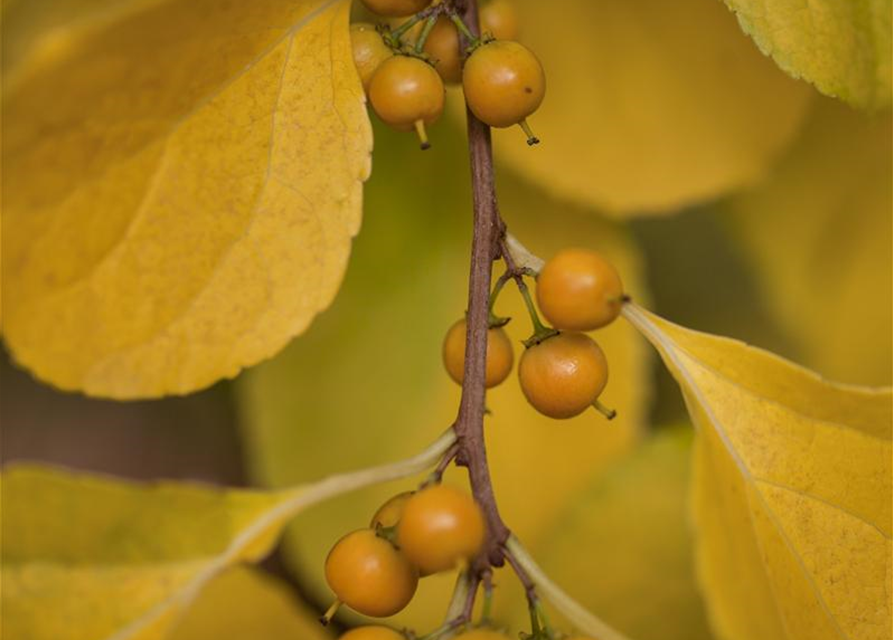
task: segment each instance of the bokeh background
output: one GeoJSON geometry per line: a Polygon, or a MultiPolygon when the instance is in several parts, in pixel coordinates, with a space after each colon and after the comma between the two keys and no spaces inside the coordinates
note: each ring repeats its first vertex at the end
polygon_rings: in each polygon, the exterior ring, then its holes
{"type": "MultiPolygon", "coordinates": [[[[691,328],[737,338],[776,352],[838,381],[889,386],[892,374],[891,131],[889,111],[861,113],[782,73],[741,33],[732,15],[717,1],[568,3],[557,22],[553,3],[520,2],[526,40],[540,54],[549,73],[549,97],[532,122],[544,142],[541,149],[527,150],[519,131],[499,132],[495,139],[501,206],[509,228],[542,258],[569,244],[603,251],[617,264],[633,297],[662,316],[691,328]]],[[[412,139],[376,125],[373,176],[366,187],[363,229],[356,240],[343,287],[332,307],[280,355],[235,379],[187,397],[126,403],[90,399],[45,387],[16,366],[5,351],[0,373],[3,464],[29,459],[138,479],[179,478],[231,486],[284,486],[409,455],[437,436],[452,421],[460,396],[440,366],[440,342],[447,327],[464,312],[470,227],[470,195],[460,96],[451,94],[452,113],[431,131],[433,150],[421,155],[412,139]]],[[[639,640],[711,638],[693,572],[686,500],[691,432],[677,388],[642,339],[621,321],[596,335],[609,357],[612,377],[603,401],[619,410],[620,419],[608,424],[595,412],[567,422],[553,422],[533,414],[512,380],[488,395],[488,435],[496,487],[504,516],[553,576],[607,621],[639,640]]],[[[282,610],[319,610],[329,598],[320,573],[326,550],[342,532],[365,525],[375,506],[407,483],[361,491],[303,514],[262,571],[282,610]]],[[[453,578],[428,578],[413,604],[394,623],[433,627],[445,606],[453,578]]],[[[497,621],[517,625],[524,619],[519,592],[508,578],[498,577],[497,621]]],[[[530,331],[517,293],[507,288],[498,306],[517,345],[530,331]]],[[[348,613],[337,621],[343,627],[359,620],[348,613]]],[[[284,632],[283,637],[301,637],[303,626],[284,632]]],[[[463,482],[462,473],[449,472],[448,482],[463,482]]]]}

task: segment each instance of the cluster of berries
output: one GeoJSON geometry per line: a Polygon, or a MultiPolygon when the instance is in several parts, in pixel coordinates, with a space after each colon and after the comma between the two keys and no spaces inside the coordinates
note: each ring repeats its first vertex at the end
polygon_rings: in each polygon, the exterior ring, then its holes
{"type": "Polygon", "coordinates": [[[457,14],[448,5],[428,0],[362,0],[369,10],[383,18],[408,17],[403,23],[395,28],[358,23],[352,25],[351,32],[354,60],[365,90],[375,112],[383,122],[400,131],[417,131],[423,149],[429,147],[426,126],[434,123],[442,114],[445,102],[445,84],[462,84],[467,105],[477,118],[489,126],[500,128],[521,125],[530,145],[538,143],[526,120],[541,104],[545,94],[545,76],[541,63],[531,51],[516,41],[519,20],[509,0],[492,0],[480,8],[481,37],[473,36],[457,14]],[[460,35],[470,43],[463,49],[460,35]]]}
{"type": "MultiPolygon", "coordinates": [[[[419,578],[454,569],[477,555],[485,541],[486,527],[481,509],[468,493],[445,485],[433,484],[418,491],[398,494],[382,505],[372,518],[369,527],[348,533],[333,546],[325,562],[325,577],[337,600],[322,618],[326,624],[342,604],[364,615],[375,617],[387,617],[397,613],[407,606],[414,596],[419,578]]],[[[402,637],[381,627],[364,627],[366,636],[355,630],[348,636],[351,640],[402,637]],[[372,629],[384,629],[373,633],[372,629]]]]}
{"type": "MultiPolygon", "coordinates": [[[[554,329],[542,326],[534,312],[536,331],[531,339],[525,342],[525,349],[518,367],[520,386],[528,402],[541,413],[555,419],[572,418],[593,405],[610,419],[615,413],[604,408],[598,400],[608,381],[608,369],[606,357],[597,342],[583,332],[605,327],[617,317],[626,298],[620,277],[613,265],[597,253],[582,249],[564,249],[545,264],[536,279],[536,296],[539,309],[554,329]]],[[[504,319],[493,318],[488,334],[486,369],[486,387],[493,387],[504,381],[512,370],[514,357],[512,344],[503,327],[504,319]]],[[[451,378],[461,385],[464,377],[466,322],[461,319],[448,330],[443,345],[444,365],[451,378]]]]}
{"type": "MultiPolygon", "coordinates": [[[[337,599],[322,618],[323,625],[327,623],[342,604],[370,617],[386,617],[396,614],[408,605],[415,593],[419,578],[454,569],[472,560],[481,550],[485,541],[486,527],[481,509],[471,496],[463,491],[440,484],[432,484],[417,491],[397,494],[382,505],[372,518],[369,527],[348,533],[333,546],[325,562],[325,576],[337,599]]],[[[364,625],[350,630],[340,636],[339,640],[413,640],[418,636],[381,625],[364,625]]],[[[452,630],[450,636],[453,640],[510,640],[509,636],[486,626],[487,622],[482,620],[481,626],[452,630]]],[[[594,640],[579,635],[565,640],[594,640]]],[[[541,636],[534,634],[529,640],[540,640],[541,636]]],[[[441,633],[436,632],[430,636],[440,638],[441,633]]]]}

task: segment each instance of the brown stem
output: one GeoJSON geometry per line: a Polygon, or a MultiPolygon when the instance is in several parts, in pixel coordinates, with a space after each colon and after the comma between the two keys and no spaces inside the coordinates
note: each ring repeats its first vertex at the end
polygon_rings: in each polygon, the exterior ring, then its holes
{"type": "MultiPolygon", "coordinates": [[[[468,134],[473,194],[473,234],[467,315],[466,356],[461,401],[455,427],[458,445],[456,464],[468,468],[473,495],[485,513],[488,527],[488,538],[485,548],[475,562],[475,570],[479,575],[491,566],[502,566],[504,562],[504,545],[511,533],[499,514],[488,467],[484,436],[486,354],[489,321],[489,302],[492,262],[500,256],[499,244],[503,231],[495,189],[490,129],[467,110],[468,134]]],[[[479,34],[477,0],[465,0],[462,10],[465,23],[474,34],[479,34]]],[[[463,49],[469,44],[463,41],[463,49]]]]}

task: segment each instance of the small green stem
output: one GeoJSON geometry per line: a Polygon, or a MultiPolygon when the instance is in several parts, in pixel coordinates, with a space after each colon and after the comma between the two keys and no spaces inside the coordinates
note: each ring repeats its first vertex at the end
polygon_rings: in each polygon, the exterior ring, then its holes
{"type": "Polygon", "coordinates": [[[613,420],[617,415],[617,410],[607,407],[603,404],[597,399],[591,403],[595,409],[600,413],[608,420],[613,420]]]}
{"type": "Polygon", "coordinates": [[[499,296],[505,285],[513,277],[510,272],[506,271],[495,283],[490,296],[488,309],[489,311],[489,324],[490,328],[498,327],[507,324],[510,318],[497,316],[495,313],[495,305],[499,296]]]}
{"type": "Polygon", "coordinates": [[[395,29],[391,30],[391,35],[399,41],[405,33],[411,29],[424,18],[421,14],[416,14],[408,20],[395,29]]]}
{"type": "Polygon", "coordinates": [[[491,616],[493,597],[493,590],[492,575],[488,573],[484,576],[483,583],[483,596],[481,617],[480,622],[484,625],[489,624],[491,616]]]}
{"type": "Polygon", "coordinates": [[[437,21],[439,16],[435,13],[428,18],[425,23],[422,31],[419,36],[415,45],[415,52],[420,54],[423,51],[424,45],[428,38],[437,21]]]}
{"type": "Polygon", "coordinates": [[[537,599],[534,604],[537,614],[542,623],[546,638],[553,640],[555,634],[548,617],[545,612],[545,608],[541,600],[537,599]]]}
{"type": "Polygon", "coordinates": [[[538,612],[534,602],[530,600],[528,607],[531,625],[531,638],[534,639],[539,640],[541,629],[540,629],[538,612]]]}
{"type": "Polygon", "coordinates": [[[538,344],[548,338],[559,334],[559,332],[553,328],[547,326],[542,323],[539,317],[528,288],[522,277],[514,277],[519,290],[523,298],[532,322],[534,329],[533,335],[523,343],[529,347],[538,344]]]}
{"type": "Polygon", "coordinates": [[[473,35],[459,15],[455,11],[450,11],[449,16],[452,21],[465,38],[469,41],[470,47],[474,47],[478,43],[479,39],[473,35]]]}

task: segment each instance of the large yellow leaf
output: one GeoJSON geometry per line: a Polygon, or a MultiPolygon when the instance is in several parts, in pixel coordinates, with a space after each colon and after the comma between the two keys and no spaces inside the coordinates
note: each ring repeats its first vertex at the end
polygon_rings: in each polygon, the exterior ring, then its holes
{"type": "Polygon", "coordinates": [[[769,307],[801,352],[803,363],[835,379],[864,384],[890,384],[893,353],[893,196],[893,130],[889,113],[881,117],[864,116],[828,99],[819,100],[802,137],[767,182],[729,202],[735,236],[743,243],[769,307]]]}
{"type": "Polygon", "coordinates": [[[234,567],[223,573],[208,584],[186,612],[174,630],[169,636],[169,640],[287,640],[326,640],[334,637],[328,630],[320,625],[317,614],[301,606],[289,588],[270,576],[244,567],[234,567]]]}
{"type": "MultiPolygon", "coordinates": [[[[364,234],[358,239],[342,293],[321,322],[272,361],[252,370],[239,386],[253,473],[260,482],[284,487],[318,474],[326,467],[360,466],[409,452],[456,418],[460,389],[447,377],[441,362],[441,342],[449,325],[463,315],[467,299],[468,253],[471,219],[471,196],[467,186],[467,152],[458,133],[444,129],[434,132],[432,152],[420,155],[411,139],[377,130],[376,174],[368,185],[364,234]]],[[[605,397],[621,414],[610,424],[594,411],[570,421],[556,422],[537,415],[524,399],[514,376],[488,393],[488,444],[497,495],[505,521],[535,550],[548,543],[547,526],[606,463],[632,447],[644,418],[649,387],[648,368],[640,340],[619,322],[597,335],[611,362],[611,377],[605,397]]],[[[634,296],[644,296],[638,256],[626,231],[583,210],[552,199],[536,189],[508,177],[499,181],[502,208],[509,227],[546,255],[569,242],[597,248],[614,259],[634,296]]],[[[366,525],[375,508],[391,494],[414,486],[406,483],[342,498],[314,510],[313,516],[285,538],[288,560],[304,584],[321,600],[331,596],[322,577],[323,560],[332,543],[347,530],[366,525]]],[[[396,621],[421,631],[433,628],[442,618],[454,580],[450,575],[423,579],[414,602],[396,621]]],[[[530,324],[519,295],[507,286],[496,310],[514,318],[507,328],[520,357],[520,340],[530,334],[530,324]]],[[[448,481],[465,483],[465,471],[448,473],[448,481]]],[[[508,590],[515,580],[507,575],[498,579],[508,590]]]]}
{"type": "Polygon", "coordinates": [[[810,0],[724,0],[736,14],[743,30],[750,35],[765,54],[771,56],[781,68],[796,78],[804,78],[827,95],[839,97],[856,106],[874,108],[889,105],[891,100],[891,13],[893,9],[890,0],[810,0]]]}
{"type": "Polygon", "coordinates": [[[4,12],[4,34],[11,33],[16,60],[3,70],[3,260],[4,332],[15,359],[48,383],[94,395],[127,398],[191,392],[274,354],[330,303],[340,283],[361,214],[361,182],[368,176],[371,133],[350,51],[346,0],[262,0],[226,4],[213,0],[18,2],[4,12]]]}
{"type": "Polygon", "coordinates": [[[810,94],[809,86],[791,80],[756,50],[738,28],[732,15],[717,0],[566,0],[561,3],[519,0],[518,7],[526,27],[522,36],[542,60],[547,72],[547,95],[541,108],[529,121],[543,143],[528,149],[518,129],[496,133],[498,156],[551,191],[617,215],[671,213],[687,205],[719,196],[758,180],[796,132],[810,94]]]}
{"type": "Polygon", "coordinates": [[[769,353],[735,341],[684,329],[634,306],[627,306],[623,314],[652,342],[679,383],[691,415],[699,429],[695,462],[694,505],[698,539],[698,568],[717,634],[726,640],[818,640],[845,638],[856,640],[889,640],[891,629],[891,504],[891,437],[893,433],[893,397],[890,390],[836,385],[769,353]]]}
{"type": "MultiPolygon", "coordinates": [[[[681,428],[662,429],[638,451],[614,465],[577,497],[560,515],[549,523],[550,545],[544,546],[537,559],[543,570],[588,609],[603,617],[605,621],[635,640],[707,640],[711,638],[702,601],[695,582],[692,540],[688,515],[689,465],[692,439],[690,425],[681,428]]],[[[523,623],[528,611],[523,607],[514,617],[518,625],[523,623]]]]}
{"type": "Polygon", "coordinates": [[[144,485],[36,466],[14,466],[5,470],[2,479],[3,567],[3,624],[5,637],[35,640],[161,640],[207,583],[231,565],[263,559],[291,518],[318,502],[370,484],[418,474],[435,463],[455,438],[449,432],[418,456],[401,462],[329,478],[278,492],[227,490],[171,483],[144,485]]]}

